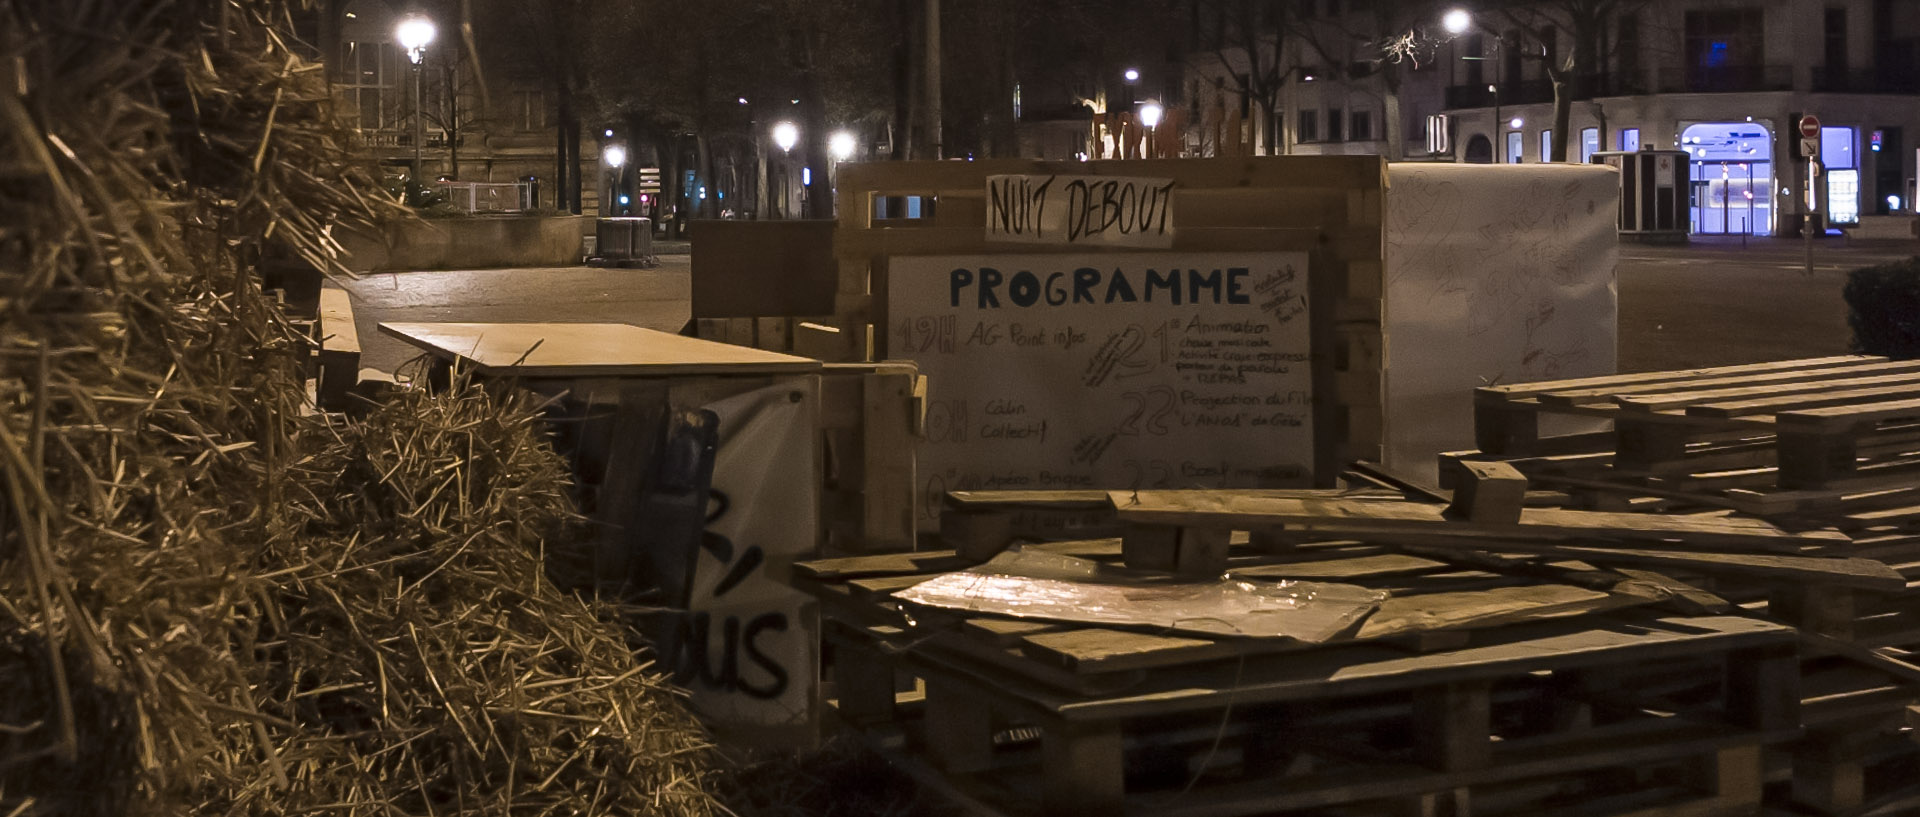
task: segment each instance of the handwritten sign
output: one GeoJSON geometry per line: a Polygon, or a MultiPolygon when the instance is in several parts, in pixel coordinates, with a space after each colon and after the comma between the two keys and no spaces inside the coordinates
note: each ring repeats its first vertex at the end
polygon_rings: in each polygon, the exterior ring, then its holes
{"type": "Polygon", "coordinates": [[[1141,248],[1171,248],[1173,237],[1172,201],[1173,179],[1158,178],[1063,175],[992,175],[987,178],[987,241],[1141,248]]]}
{"type": "Polygon", "coordinates": [[[988,256],[896,256],[891,261],[889,300],[890,355],[915,360],[928,379],[927,435],[918,460],[926,522],[932,522],[944,491],[966,489],[1100,489],[1303,486],[1312,482],[1311,370],[1305,253],[1257,253],[1110,253],[988,256]]]}

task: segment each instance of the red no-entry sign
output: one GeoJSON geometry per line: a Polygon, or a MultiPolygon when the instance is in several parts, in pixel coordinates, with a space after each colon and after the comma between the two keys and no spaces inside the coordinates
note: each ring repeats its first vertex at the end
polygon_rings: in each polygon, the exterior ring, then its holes
{"type": "Polygon", "coordinates": [[[1803,116],[1799,121],[1799,129],[1801,137],[1810,138],[1817,138],[1821,135],[1820,130],[1821,124],[1819,119],[1813,115],[1809,114],[1803,116]]]}

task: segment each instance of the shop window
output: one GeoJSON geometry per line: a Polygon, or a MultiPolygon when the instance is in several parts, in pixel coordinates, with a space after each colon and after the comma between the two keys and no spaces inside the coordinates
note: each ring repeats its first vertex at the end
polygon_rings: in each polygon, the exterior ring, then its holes
{"type": "Polygon", "coordinates": [[[1299,110],[1297,119],[1296,138],[1298,142],[1312,142],[1319,140],[1318,115],[1318,110],[1299,110]]]}
{"type": "Polygon", "coordinates": [[[1590,162],[1592,155],[1600,149],[1600,133],[1598,128],[1586,128],[1581,130],[1581,136],[1579,160],[1582,164],[1590,162]]]}
{"type": "Polygon", "coordinates": [[[1336,142],[1345,140],[1344,127],[1345,122],[1343,109],[1336,107],[1329,107],[1327,111],[1327,140],[1336,142]]]}
{"type": "Polygon", "coordinates": [[[1640,130],[1636,128],[1629,128],[1620,130],[1618,140],[1619,150],[1626,151],[1638,151],[1640,147],[1640,130]]]}
{"type": "Polygon", "coordinates": [[[1550,128],[1540,131],[1539,140],[1539,161],[1544,163],[1551,161],[1551,149],[1553,137],[1553,132],[1550,128]]]}
{"type": "Polygon", "coordinates": [[[1355,141],[1368,141],[1373,138],[1372,133],[1370,111],[1352,111],[1351,118],[1350,138],[1355,141]]]}
{"type": "Polygon", "coordinates": [[[1515,131],[1506,134],[1506,163],[1515,164],[1521,163],[1523,159],[1523,146],[1524,136],[1521,132],[1515,131]]]}

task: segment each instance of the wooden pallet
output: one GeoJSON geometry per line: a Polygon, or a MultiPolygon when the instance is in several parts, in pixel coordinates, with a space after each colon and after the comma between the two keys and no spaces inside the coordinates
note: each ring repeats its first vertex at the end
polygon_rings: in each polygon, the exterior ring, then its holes
{"type": "Polygon", "coordinates": [[[1498,462],[1524,473],[1533,487],[1564,491],[1573,507],[1636,508],[1682,515],[1733,509],[1794,530],[1831,530],[1846,537],[1804,551],[1881,561],[1898,573],[1907,586],[1871,590],[1811,582],[1760,581],[1710,570],[1676,569],[1674,576],[1802,631],[1805,736],[1773,759],[1783,783],[1769,803],[1786,813],[1857,814],[1908,795],[1920,769],[1920,748],[1908,739],[1904,713],[1920,692],[1920,492],[1920,364],[1850,356],[1483,388],[1476,393],[1476,439],[1482,450],[1442,455],[1442,481],[1458,480],[1472,464],[1498,462]],[[1562,437],[1538,436],[1539,415],[1574,414],[1611,419],[1612,432],[1562,437]]]}
{"type": "MultiPolygon", "coordinates": [[[[1659,596],[1601,591],[1490,571],[1353,541],[1312,543],[1283,555],[1262,554],[1240,537],[1230,546],[1234,568],[1259,575],[1349,582],[1396,592],[1352,637],[1318,647],[1273,640],[1214,638],[957,615],[923,608],[903,609],[890,593],[966,562],[952,551],[802,562],[795,574],[837,622],[829,631],[840,717],[852,725],[897,739],[966,793],[1008,813],[1229,815],[1313,810],[1317,813],[1587,813],[1549,805],[1629,789],[1671,796],[1590,813],[1751,813],[1759,802],[1761,746],[1792,737],[1797,723],[1793,634],[1789,628],[1739,617],[1666,615],[1647,607],[1659,596]],[[896,694],[901,673],[919,679],[915,695],[896,694]],[[1716,679],[1703,694],[1698,679],[1716,679]]],[[[1046,544],[1048,550],[1108,561],[1119,560],[1119,540],[1046,544]]],[[[1571,573],[1600,570],[1564,563],[1571,573]]]]}
{"type": "Polygon", "coordinates": [[[1912,483],[1920,471],[1920,361],[1896,361],[1866,356],[1845,356],[1727,367],[1485,387],[1475,390],[1475,440],[1482,454],[1503,458],[1539,457],[1550,470],[1591,470],[1600,466],[1622,477],[1665,477],[1719,473],[1723,484],[1808,491],[1860,489],[1862,480],[1876,484],[1912,483]],[[1542,413],[1608,418],[1614,423],[1608,446],[1545,446],[1537,431],[1542,413]]]}

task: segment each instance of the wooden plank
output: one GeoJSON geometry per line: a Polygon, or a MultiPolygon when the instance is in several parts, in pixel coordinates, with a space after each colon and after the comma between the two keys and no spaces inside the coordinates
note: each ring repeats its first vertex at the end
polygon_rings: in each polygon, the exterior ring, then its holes
{"type": "Polygon", "coordinates": [[[320,290],[316,329],[318,339],[316,401],[320,409],[339,410],[348,407],[349,397],[359,382],[361,346],[350,296],[346,290],[329,287],[320,290]]]}
{"type": "Polygon", "coordinates": [[[1502,401],[1534,397],[1549,392],[1582,389],[1604,390],[1610,387],[1625,387],[1655,384],[1668,384],[1695,379],[1744,374],[1823,369],[1883,361],[1888,358],[1877,356],[1846,355],[1718,367],[1611,375],[1482,387],[1475,389],[1476,396],[1502,401]]]}
{"type": "MultiPolygon", "coordinates": [[[[1760,372],[1691,379],[1680,383],[1688,390],[1697,391],[1766,386],[1787,386],[1825,378],[1887,375],[1920,371],[1920,361],[1885,361],[1823,368],[1760,372]]],[[[1611,401],[1622,395],[1652,394],[1672,390],[1676,383],[1664,382],[1603,388],[1559,390],[1542,393],[1537,396],[1543,406],[1574,406],[1611,401]]]]}
{"type": "Polygon", "coordinates": [[[913,430],[915,411],[913,396],[917,375],[909,371],[887,371],[861,376],[863,397],[862,454],[864,465],[860,490],[863,501],[862,543],[868,551],[912,551],[916,545],[915,511],[918,494],[914,454],[917,442],[913,430]]]}
{"type": "Polygon", "coordinates": [[[1804,546],[1830,544],[1843,536],[1789,533],[1763,521],[1750,519],[1681,517],[1527,508],[1516,525],[1466,523],[1448,519],[1442,506],[1401,501],[1294,498],[1250,495],[1229,491],[1122,491],[1109,494],[1121,521],[1153,525],[1247,529],[1280,526],[1296,531],[1327,532],[1356,531],[1417,533],[1523,539],[1597,537],[1612,539],[1679,539],[1702,546],[1720,545],[1792,550],[1804,546]]]}
{"type": "Polygon", "coordinates": [[[525,377],[669,376],[696,374],[743,375],[817,371],[820,361],[744,347],[696,339],[625,324],[565,323],[395,323],[381,323],[378,330],[445,360],[459,360],[485,374],[509,374],[525,377]]]}
{"type": "MultiPolygon", "coordinates": [[[[1213,189],[1304,188],[1380,189],[1385,187],[1385,162],[1374,156],[1278,156],[1211,160],[1203,162],[1181,159],[1100,160],[1087,162],[1002,159],[961,162],[924,161],[845,163],[837,167],[837,183],[843,195],[910,195],[928,193],[942,196],[983,197],[987,175],[1026,174],[1120,175],[1175,178],[1179,191],[1213,189]]],[[[853,218],[843,212],[842,227],[848,227],[853,218]]]]}
{"type": "Polygon", "coordinates": [[[1920,374],[1899,374],[1879,377],[1849,378],[1784,386],[1770,386],[1617,397],[1617,401],[1626,409],[1640,411],[1664,410],[1685,407],[1688,414],[1696,416],[1729,417],[1772,413],[1777,410],[1817,407],[1871,401],[1877,397],[1899,397],[1920,393],[1920,374]]]}
{"type": "Polygon", "coordinates": [[[1498,462],[1459,462],[1454,478],[1455,493],[1445,513],[1454,518],[1482,524],[1518,524],[1521,519],[1528,483],[1526,477],[1511,465],[1498,462]]]}
{"type": "Polygon", "coordinates": [[[1770,577],[1786,581],[1815,581],[1885,592],[1895,592],[1905,589],[1906,583],[1893,568],[1873,560],[1853,558],[1802,557],[1773,554],[1744,554],[1591,547],[1575,545],[1559,545],[1542,548],[1541,552],[1586,558],[1598,563],[1651,564],[1770,577]]]}
{"type": "Polygon", "coordinates": [[[1012,681],[1007,690],[1046,710],[1074,720],[1096,720],[1212,709],[1229,700],[1250,703],[1368,694],[1464,680],[1501,677],[1514,672],[1567,669],[1669,657],[1691,657],[1718,651],[1792,642],[1792,628],[1738,616],[1660,618],[1632,617],[1633,626],[1597,627],[1577,619],[1487,630],[1485,643],[1450,652],[1412,655],[1386,646],[1355,644],[1247,658],[1243,669],[1231,661],[1167,676],[1149,676],[1135,688],[1107,695],[1068,695],[1012,681]]]}
{"type": "Polygon", "coordinates": [[[1120,813],[1124,807],[1123,747],[1120,726],[1116,721],[1061,723],[1043,724],[1042,737],[1044,787],[1043,802],[1048,814],[1106,817],[1120,813]]]}
{"type": "Polygon", "coordinates": [[[1783,428],[1789,426],[1799,429],[1828,432],[1844,432],[1868,424],[1891,419],[1920,419],[1920,399],[1911,399],[1809,409],[1775,413],[1776,420],[1783,428]]]}
{"type": "Polygon", "coordinates": [[[1438,685],[1418,690],[1413,694],[1413,723],[1415,756],[1422,764],[1439,771],[1454,772],[1487,767],[1492,757],[1490,682],[1482,680],[1438,685]]]}
{"type": "Polygon", "coordinates": [[[958,686],[939,678],[928,678],[926,682],[926,700],[924,720],[924,737],[929,757],[937,767],[949,773],[959,774],[985,770],[992,765],[993,747],[993,722],[991,710],[986,700],[962,686],[958,686]]]}

